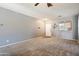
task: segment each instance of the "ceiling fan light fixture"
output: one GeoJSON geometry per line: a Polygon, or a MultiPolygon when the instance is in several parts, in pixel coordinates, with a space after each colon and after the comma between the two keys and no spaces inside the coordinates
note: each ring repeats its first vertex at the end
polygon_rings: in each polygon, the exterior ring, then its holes
{"type": "Polygon", "coordinates": [[[47,3],[48,8],[49,7],[53,6],[51,3],[47,3]]]}
{"type": "Polygon", "coordinates": [[[39,5],[39,3],[37,3],[33,6],[35,6],[39,5]]]}
{"type": "MultiPolygon", "coordinates": [[[[54,6],[50,3],[47,3],[48,8],[49,7],[54,6]]],[[[37,6],[41,3],[37,3],[33,6],[37,6]]]]}

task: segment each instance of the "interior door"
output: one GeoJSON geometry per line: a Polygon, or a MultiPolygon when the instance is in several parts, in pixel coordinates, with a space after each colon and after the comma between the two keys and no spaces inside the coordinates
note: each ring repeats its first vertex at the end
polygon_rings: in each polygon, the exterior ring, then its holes
{"type": "Polygon", "coordinates": [[[46,24],[45,29],[45,36],[47,37],[51,37],[51,24],[46,24]]]}

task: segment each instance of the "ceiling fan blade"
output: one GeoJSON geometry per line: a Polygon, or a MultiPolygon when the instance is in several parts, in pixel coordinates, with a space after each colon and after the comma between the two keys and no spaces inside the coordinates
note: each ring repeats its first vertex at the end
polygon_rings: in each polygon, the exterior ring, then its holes
{"type": "Polygon", "coordinates": [[[53,6],[51,3],[47,3],[48,8],[49,7],[53,6]]]}
{"type": "Polygon", "coordinates": [[[33,6],[36,6],[40,3],[37,3],[33,6]]]}

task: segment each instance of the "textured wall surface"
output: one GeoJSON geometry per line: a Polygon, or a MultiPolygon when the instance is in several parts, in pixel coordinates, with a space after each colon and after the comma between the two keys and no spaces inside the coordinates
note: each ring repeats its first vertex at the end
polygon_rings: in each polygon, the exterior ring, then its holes
{"type": "Polygon", "coordinates": [[[36,19],[31,17],[20,14],[6,9],[2,8],[0,8],[0,46],[9,44],[14,43],[25,40],[26,39],[34,37],[36,34],[37,27],[36,29],[37,26],[36,25],[36,19]],[[2,24],[3,24],[3,25],[2,26],[2,24]]]}

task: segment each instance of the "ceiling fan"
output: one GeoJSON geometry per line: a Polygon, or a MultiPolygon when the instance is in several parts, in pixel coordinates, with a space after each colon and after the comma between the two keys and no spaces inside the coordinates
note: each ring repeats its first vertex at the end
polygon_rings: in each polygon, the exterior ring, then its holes
{"type": "MultiPolygon", "coordinates": [[[[47,3],[48,8],[49,7],[53,6],[52,3],[47,3]]],[[[37,3],[33,6],[37,6],[41,3],[37,3]]]]}

